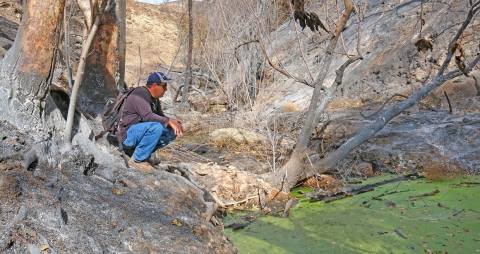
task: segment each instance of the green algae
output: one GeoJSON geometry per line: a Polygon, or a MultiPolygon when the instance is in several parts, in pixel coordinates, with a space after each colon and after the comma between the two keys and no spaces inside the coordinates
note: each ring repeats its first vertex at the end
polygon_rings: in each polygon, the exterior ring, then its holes
{"type": "MultiPolygon", "coordinates": [[[[307,198],[299,199],[299,204],[291,209],[290,216],[284,219],[270,216],[260,217],[254,221],[246,214],[229,215],[225,220],[224,225],[246,222],[244,227],[235,231],[226,227],[225,231],[241,253],[422,253],[430,251],[434,253],[480,253],[480,185],[478,176],[440,182],[433,182],[423,179],[393,183],[378,187],[373,191],[329,203],[319,202],[310,203],[307,198]],[[432,193],[434,196],[423,196],[432,193]]],[[[368,181],[380,181],[392,176],[382,176],[384,177],[368,181]]]]}

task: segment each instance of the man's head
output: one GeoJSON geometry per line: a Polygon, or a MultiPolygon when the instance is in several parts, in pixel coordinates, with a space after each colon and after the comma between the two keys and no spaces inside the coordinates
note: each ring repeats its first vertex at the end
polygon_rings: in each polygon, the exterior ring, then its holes
{"type": "Polygon", "coordinates": [[[167,89],[167,83],[169,83],[173,81],[173,79],[169,78],[166,76],[161,72],[155,72],[151,74],[150,74],[147,81],[147,88],[150,92],[153,98],[162,98],[167,89]]]}

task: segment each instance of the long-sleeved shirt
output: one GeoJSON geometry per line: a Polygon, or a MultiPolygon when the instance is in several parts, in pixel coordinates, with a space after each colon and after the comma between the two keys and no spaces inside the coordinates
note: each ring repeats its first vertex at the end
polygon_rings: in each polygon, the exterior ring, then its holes
{"type": "Polygon", "coordinates": [[[122,138],[122,142],[126,139],[127,133],[128,128],[133,125],[137,123],[144,122],[157,122],[161,123],[166,128],[168,123],[169,118],[164,115],[159,99],[153,98],[149,92],[146,87],[140,87],[133,90],[124,103],[125,103],[122,122],[120,122],[120,134],[122,138]]]}

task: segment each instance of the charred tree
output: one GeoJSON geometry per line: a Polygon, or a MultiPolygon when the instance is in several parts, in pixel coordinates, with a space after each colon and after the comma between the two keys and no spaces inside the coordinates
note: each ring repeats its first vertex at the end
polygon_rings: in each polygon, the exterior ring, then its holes
{"type": "Polygon", "coordinates": [[[0,103],[5,106],[0,112],[0,117],[12,123],[19,128],[29,130],[33,129],[40,130],[50,128],[47,117],[55,105],[49,96],[49,86],[53,77],[55,62],[63,20],[63,12],[65,4],[65,0],[40,1],[32,0],[27,2],[20,26],[13,44],[6,54],[1,63],[0,70],[0,103]]]}
{"type": "MultiPolygon", "coordinates": [[[[126,2],[122,0],[117,0],[113,1],[108,1],[107,10],[100,17],[100,22],[85,60],[84,75],[79,90],[78,100],[76,106],[81,111],[95,117],[99,116],[102,112],[104,104],[108,98],[116,97],[119,92],[126,88],[124,83],[125,67],[126,41],[126,2]]],[[[84,38],[86,40],[88,33],[92,27],[98,12],[98,8],[92,8],[100,1],[78,0],[78,2],[84,2],[82,10],[86,19],[84,38]],[[92,1],[92,7],[88,4],[92,1]]]]}

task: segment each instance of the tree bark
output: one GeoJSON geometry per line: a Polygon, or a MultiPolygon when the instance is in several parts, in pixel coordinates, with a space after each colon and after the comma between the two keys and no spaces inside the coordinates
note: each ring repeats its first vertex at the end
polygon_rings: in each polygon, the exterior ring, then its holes
{"type": "Polygon", "coordinates": [[[345,0],[345,10],[340,21],[337,25],[336,30],[327,48],[324,59],[320,68],[320,73],[315,82],[315,86],[307,114],[305,123],[300,134],[297,139],[296,144],[297,149],[306,149],[308,144],[309,139],[312,132],[318,122],[315,122],[316,116],[321,114],[328,105],[334,90],[336,89],[336,86],[331,86],[327,88],[324,85],[325,79],[329,71],[332,60],[335,47],[342,32],[354,9],[353,5],[349,0],[345,0]],[[323,92],[325,96],[321,96],[323,92]]]}
{"type": "MultiPolygon", "coordinates": [[[[85,74],[79,89],[79,96],[76,106],[81,112],[85,112],[95,117],[100,117],[106,100],[116,97],[120,91],[124,89],[126,42],[126,20],[125,16],[126,10],[126,2],[122,0],[115,0],[113,5],[112,1],[108,1],[111,6],[106,7],[110,9],[102,14],[99,28],[93,39],[91,47],[86,59],[85,70],[85,74]]],[[[98,14],[94,13],[93,18],[98,14]]]]}
{"type": "Polygon", "coordinates": [[[77,70],[74,84],[71,92],[71,96],[68,111],[66,126],[64,137],[65,144],[71,144],[72,130],[78,92],[84,75],[85,64],[87,55],[89,51],[94,37],[98,29],[100,21],[100,17],[103,13],[103,9],[106,2],[106,0],[102,1],[101,11],[97,15],[90,29],[87,39],[82,47],[82,51],[77,70]]]}
{"type": "Polygon", "coordinates": [[[4,106],[6,110],[0,110],[0,117],[7,120],[21,129],[39,129],[49,128],[46,121],[47,109],[54,103],[49,98],[49,86],[53,76],[56,54],[59,44],[59,39],[63,20],[63,12],[66,0],[55,0],[49,1],[29,0],[27,5],[14,43],[5,56],[1,63],[0,70],[0,104],[4,106]]]}

